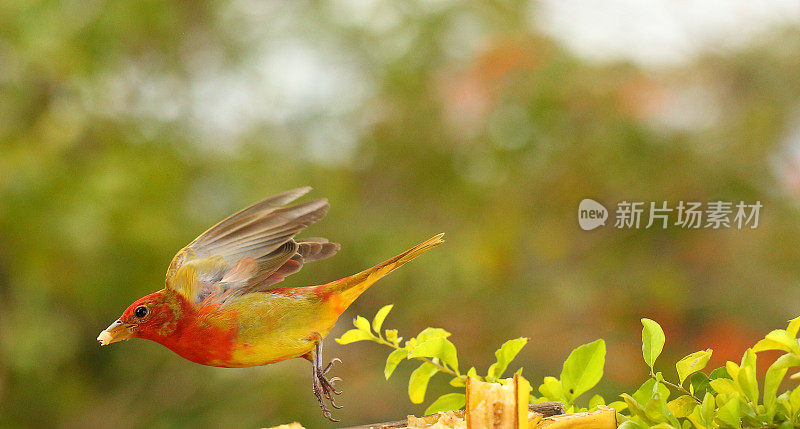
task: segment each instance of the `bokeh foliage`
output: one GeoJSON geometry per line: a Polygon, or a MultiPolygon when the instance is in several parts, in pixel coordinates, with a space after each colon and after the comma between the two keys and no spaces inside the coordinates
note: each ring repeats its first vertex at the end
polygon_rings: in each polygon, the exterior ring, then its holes
{"type": "MultiPolygon", "coordinates": [[[[132,341],[101,349],[93,338],[133,300],[162,286],[164,269],[175,252],[214,222],[247,204],[292,187],[310,185],[333,204],[329,217],[308,231],[344,245],[336,259],[312,264],[287,282],[298,285],[325,282],[363,269],[439,232],[447,232],[448,243],[383,280],[356,303],[345,318],[395,303],[392,325],[410,332],[437,325],[452,331],[464,366],[481,366],[501,340],[524,336],[532,339],[517,359],[530,377],[554,373],[569,350],[594,338],[605,338],[609,349],[603,390],[626,391],[643,376],[630,370],[639,359],[639,318],[658,319],[675,351],[715,348],[714,359],[732,359],[770,329],[797,315],[800,174],[797,101],[800,97],[798,31],[792,28],[739,52],[711,53],[682,67],[644,69],[629,63],[589,64],[537,31],[528,2],[398,2],[358,8],[346,2],[61,2],[38,0],[0,3],[0,426],[15,427],[257,427],[299,420],[309,427],[325,427],[312,395],[308,363],[299,360],[250,370],[209,368],[186,362],[154,343],[132,341]],[[582,198],[593,198],[612,207],[618,201],[762,201],[761,225],[756,230],[617,230],[609,226],[588,233],[577,228],[576,208],[582,198]]],[[[383,351],[367,344],[343,348],[330,341],[326,352],[342,356],[342,424],[384,421],[423,411],[408,404],[403,377],[383,381],[383,351]],[[382,398],[366,408],[364,398],[382,398]]]]}

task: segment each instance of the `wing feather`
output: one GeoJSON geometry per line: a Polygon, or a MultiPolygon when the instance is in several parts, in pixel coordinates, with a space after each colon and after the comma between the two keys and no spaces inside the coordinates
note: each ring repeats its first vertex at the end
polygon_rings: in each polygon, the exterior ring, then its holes
{"type": "Polygon", "coordinates": [[[294,236],[326,215],[329,207],[327,200],[318,199],[292,205],[286,205],[308,192],[310,188],[304,187],[285,192],[252,205],[230,216],[209,229],[176,254],[167,270],[166,287],[178,290],[197,303],[213,301],[218,298],[265,289],[300,269],[303,263],[326,258],[336,253],[340,246],[321,238],[296,242],[294,236]]]}

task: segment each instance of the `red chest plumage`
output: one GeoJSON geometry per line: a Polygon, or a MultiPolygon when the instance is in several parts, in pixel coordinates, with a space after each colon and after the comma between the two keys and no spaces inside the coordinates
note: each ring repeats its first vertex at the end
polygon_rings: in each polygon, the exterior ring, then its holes
{"type": "Polygon", "coordinates": [[[230,362],[236,337],[237,329],[235,323],[227,327],[220,327],[200,319],[194,314],[189,314],[179,319],[175,330],[171,334],[164,336],[154,333],[142,337],[159,343],[186,359],[200,364],[227,367],[226,362],[230,362]]]}

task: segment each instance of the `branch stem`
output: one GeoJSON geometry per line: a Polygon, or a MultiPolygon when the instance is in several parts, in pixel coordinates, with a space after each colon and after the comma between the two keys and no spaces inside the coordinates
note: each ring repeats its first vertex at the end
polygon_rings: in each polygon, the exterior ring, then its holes
{"type": "Polygon", "coordinates": [[[690,392],[681,386],[675,384],[666,380],[662,379],[663,380],[658,380],[655,375],[651,372],[649,376],[658,382],[659,381],[675,389],[684,394],[693,398],[699,405],[703,402],[696,397],[690,392]]]}

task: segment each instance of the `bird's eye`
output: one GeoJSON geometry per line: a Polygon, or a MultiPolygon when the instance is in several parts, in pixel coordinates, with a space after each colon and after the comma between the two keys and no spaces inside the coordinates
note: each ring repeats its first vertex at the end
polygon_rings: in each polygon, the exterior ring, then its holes
{"type": "Polygon", "coordinates": [[[147,315],[148,311],[148,308],[144,306],[140,306],[135,309],[134,314],[136,318],[143,318],[147,315]]]}

